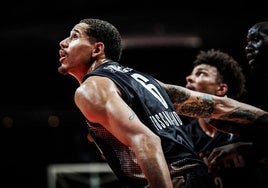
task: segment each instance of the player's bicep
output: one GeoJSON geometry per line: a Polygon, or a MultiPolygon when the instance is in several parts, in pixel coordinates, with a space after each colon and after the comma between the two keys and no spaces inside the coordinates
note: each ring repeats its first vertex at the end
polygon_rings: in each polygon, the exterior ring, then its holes
{"type": "Polygon", "coordinates": [[[148,137],[151,136],[152,132],[142,123],[135,113],[123,100],[120,96],[115,93],[110,96],[111,97],[107,101],[106,107],[108,120],[106,127],[113,135],[123,143],[128,146],[132,146],[138,144],[140,138],[148,137]]]}

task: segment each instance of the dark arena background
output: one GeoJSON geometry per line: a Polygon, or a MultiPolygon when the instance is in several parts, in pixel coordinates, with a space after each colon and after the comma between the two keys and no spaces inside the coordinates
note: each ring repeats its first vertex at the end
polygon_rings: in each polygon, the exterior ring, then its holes
{"type": "Polygon", "coordinates": [[[1,121],[0,128],[0,164],[1,176],[0,187],[5,188],[21,187],[34,188],[63,188],[109,187],[117,185],[116,179],[99,155],[94,145],[90,144],[86,138],[87,128],[83,118],[74,104],[73,94],[78,84],[74,77],[61,75],[56,71],[59,65],[59,42],[69,35],[71,29],[80,19],[91,17],[104,19],[114,24],[122,34],[124,48],[121,63],[149,73],[162,81],[185,86],[185,76],[190,73],[192,62],[199,50],[206,50],[210,48],[220,49],[228,53],[241,63],[247,74],[247,68],[244,50],[246,39],[247,29],[254,23],[268,16],[263,4],[254,1],[254,7],[242,3],[234,5],[233,2],[221,1],[206,2],[190,1],[183,3],[169,0],[158,2],[149,0],[129,1],[109,0],[93,1],[80,0],[36,1],[17,1],[11,0],[2,5],[0,38],[1,44],[1,81],[0,114],[1,121]]]}

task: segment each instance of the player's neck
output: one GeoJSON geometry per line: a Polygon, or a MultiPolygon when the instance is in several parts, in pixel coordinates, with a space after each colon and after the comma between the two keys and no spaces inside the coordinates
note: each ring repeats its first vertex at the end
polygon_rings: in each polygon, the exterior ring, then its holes
{"type": "Polygon", "coordinates": [[[110,60],[105,58],[105,59],[98,60],[94,61],[92,65],[90,67],[89,72],[92,72],[93,71],[99,66],[110,61],[110,60]]]}
{"type": "Polygon", "coordinates": [[[214,137],[217,131],[217,130],[203,119],[201,118],[198,119],[199,125],[201,128],[208,136],[213,137],[214,137]]]}

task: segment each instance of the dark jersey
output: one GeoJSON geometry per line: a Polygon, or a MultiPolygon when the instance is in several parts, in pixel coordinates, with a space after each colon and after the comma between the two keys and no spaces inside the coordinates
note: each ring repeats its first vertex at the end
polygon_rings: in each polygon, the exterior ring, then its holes
{"type": "Polygon", "coordinates": [[[190,136],[194,145],[195,151],[197,151],[200,155],[200,153],[207,154],[205,153],[210,153],[213,148],[218,147],[227,143],[229,143],[235,139],[236,139],[237,136],[234,135],[230,133],[230,134],[225,133],[221,132],[218,131],[213,138],[206,134],[201,128],[199,124],[198,119],[195,119],[185,126],[186,133],[187,132],[190,136]]]}
{"type": "MultiPolygon", "coordinates": [[[[260,151],[256,152],[256,146],[254,142],[253,147],[245,151],[241,150],[235,155],[218,164],[213,171],[214,183],[217,188],[234,188],[238,186],[243,187],[254,187],[259,188],[268,186],[263,184],[264,179],[262,174],[267,174],[267,168],[266,171],[259,167],[265,164],[258,163],[257,156],[260,151]],[[262,169],[262,171],[258,170],[262,169]]],[[[237,136],[229,133],[217,132],[214,137],[209,137],[201,128],[199,124],[197,118],[185,126],[185,130],[191,136],[195,149],[199,155],[203,157],[204,162],[206,163],[208,155],[211,153],[214,148],[222,146],[228,144],[241,141],[249,142],[254,140],[250,136],[250,134],[237,136]]]]}
{"type": "MultiPolygon", "coordinates": [[[[174,176],[183,173],[183,172],[201,164],[205,166],[202,160],[197,156],[192,147],[192,144],[182,128],[183,123],[180,118],[176,113],[172,103],[169,98],[166,92],[152,76],[127,67],[125,67],[115,62],[110,62],[103,64],[89,74],[85,76],[84,80],[89,77],[97,75],[110,78],[115,83],[121,91],[123,100],[129,105],[143,123],[152,131],[161,138],[163,151],[170,169],[171,175],[174,176]]],[[[100,125],[88,122],[89,130],[96,144],[101,151],[107,162],[121,181],[129,185],[143,186],[148,184],[145,177],[137,163],[137,160],[133,151],[124,145],[100,125]]]]}

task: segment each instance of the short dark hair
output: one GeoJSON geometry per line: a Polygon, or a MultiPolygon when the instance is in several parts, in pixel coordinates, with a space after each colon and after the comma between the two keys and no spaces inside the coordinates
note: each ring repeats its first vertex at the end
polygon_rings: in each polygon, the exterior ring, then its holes
{"type": "Polygon", "coordinates": [[[239,97],[246,91],[245,87],[246,81],[242,68],[239,64],[233,57],[226,53],[219,50],[211,49],[207,51],[200,51],[193,63],[194,63],[194,67],[195,66],[202,64],[207,64],[216,67],[219,73],[220,74],[218,79],[219,79],[224,83],[228,84],[228,89],[227,94],[230,98],[234,98],[235,99],[239,97]]]}
{"type": "Polygon", "coordinates": [[[91,18],[85,18],[87,19],[83,19],[78,23],[85,23],[89,25],[88,29],[86,30],[86,34],[91,38],[92,38],[97,41],[100,42],[104,43],[105,47],[104,51],[107,58],[112,60],[115,61],[119,61],[121,57],[122,49],[122,41],[121,36],[119,32],[115,26],[108,22],[104,20],[97,19],[91,18]]]}

